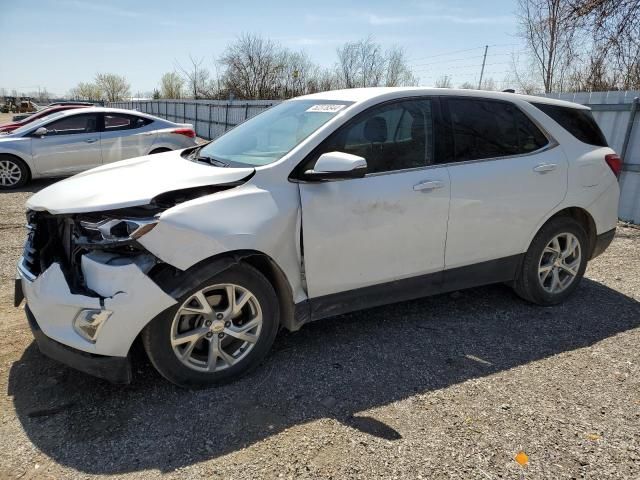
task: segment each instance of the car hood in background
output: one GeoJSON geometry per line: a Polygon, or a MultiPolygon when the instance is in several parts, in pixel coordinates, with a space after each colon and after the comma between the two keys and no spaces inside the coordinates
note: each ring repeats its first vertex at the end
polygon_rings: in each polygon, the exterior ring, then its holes
{"type": "Polygon", "coordinates": [[[146,205],[156,196],[163,193],[187,188],[214,185],[222,185],[243,180],[254,172],[254,168],[223,168],[192,162],[181,157],[179,151],[173,151],[116,162],[92,169],[56,183],[42,190],[30,197],[26,204],[28,209],[60,214],[91,212],[146,205]]]}

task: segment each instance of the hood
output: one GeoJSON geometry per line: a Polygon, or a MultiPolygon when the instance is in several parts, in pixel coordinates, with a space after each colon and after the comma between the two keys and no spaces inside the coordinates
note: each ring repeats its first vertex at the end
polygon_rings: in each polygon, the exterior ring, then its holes
{"type": "Polygon", "coordinates": [[[254,168],[223,168],[192,162],[181,157],[179,150],[111,163],[92,169],[49,186],[30,197],[26,204],[28,209],[59,214],[80,213],[115,209],[146,205],[156,196],[163,193],[187,188],[226,184],[243,180],[254,172],[254,168]]]}

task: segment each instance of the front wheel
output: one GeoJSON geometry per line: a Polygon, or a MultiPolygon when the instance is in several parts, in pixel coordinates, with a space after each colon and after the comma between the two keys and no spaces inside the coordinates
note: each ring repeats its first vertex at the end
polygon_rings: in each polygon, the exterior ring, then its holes
{"type": "Polygon", "coordinates": [[[0,189],[6,190],[19,188],[25,185],[29,179],[29,168],[21,159],[8,155],[0,155],[0,189]]]}
{"type": "Polygon", "coordinates": [[[533,240],[529,249],[525,255],[521,268],[515,283],[515,290],[518,295],[527,300],[540,305],[546,306],[560,303],[573,293],[584,274],[587,265],[589,244],[586,232],[580,223],[569,217],[562,217],[551,220],[543,226],[533,240]]]}
{"type": "Polygon", "coordinates": [[[142,334],[142,342],[153,365],[168,380],[180,386],[190,388],[201,388],[234,380],[258,365],[270,348],[278,330],[279,312],[277,297],[270,283],[260,272],[248,265],[240,264],[224,271],[192,289],[178,300],[178,304],[160,315],[145,328],[142,334]]]}

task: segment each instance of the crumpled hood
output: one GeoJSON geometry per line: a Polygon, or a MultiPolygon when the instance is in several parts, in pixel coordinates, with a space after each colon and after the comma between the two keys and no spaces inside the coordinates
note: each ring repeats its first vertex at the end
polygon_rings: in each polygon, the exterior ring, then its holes
{"type": "Polygon", "coordinates": [[[108,210],[145,205],[158,195],[166,192],[195,187],[225,184],[240,181],[253,173],[254,168],[223,168],[192,162],[181,157],[179,150],[164,153],[134,158],[109,164],[92,169],[56,183],[38,192],[29,198],[26,205],[29,210],[47,211],[53,214],[67,214],[108,210]]]}

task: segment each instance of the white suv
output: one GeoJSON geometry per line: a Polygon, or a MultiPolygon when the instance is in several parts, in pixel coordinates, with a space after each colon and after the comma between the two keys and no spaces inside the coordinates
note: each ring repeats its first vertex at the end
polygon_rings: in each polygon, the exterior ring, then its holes
{"type": "Polygon", "coordinates": [[[42,352],[80,370],[117,382],[131,381],[129,351],[139,336],[152,363],[165,378],[181,386],[196,387],[232,380],[261,362],[281,327],[294,331],[308,322],[354,310],[495,282],[508,282],[522,298],[544,306],[561,302],[577,288],[589,260],[603,251],[612,240],[617,222],[619,158],[607,145],[588,108],[573,103],[506,93],[420,88],[372,88],[328,92],[301,97],[279,104],[204,146],[128,160],[97,168],[52,185],[31,197],[27,203],[29,235],[18,269],[16,304],[26,297],[26,313],[42,352]]]}

